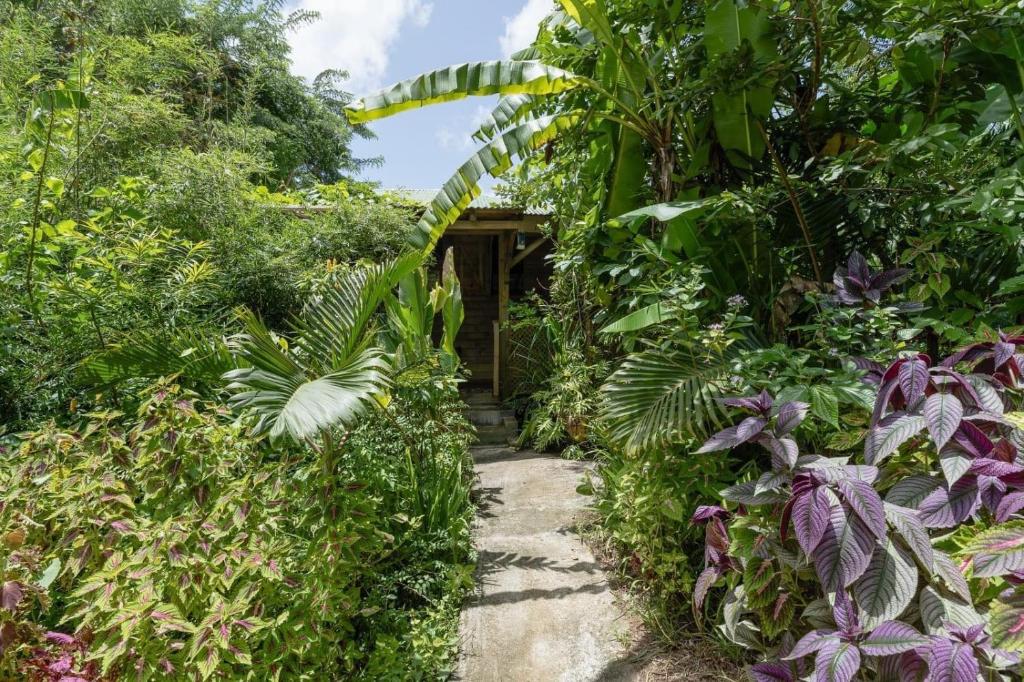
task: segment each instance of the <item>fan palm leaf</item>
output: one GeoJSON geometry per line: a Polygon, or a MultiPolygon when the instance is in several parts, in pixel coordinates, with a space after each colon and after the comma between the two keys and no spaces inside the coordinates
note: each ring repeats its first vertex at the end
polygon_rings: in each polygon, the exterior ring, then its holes
{"type": "Polygon", "coordinates": [[[79,376],[86,384],[96,386],[110,386],[131,378],[147,378],[154,379],[173,375],[204,384],[216,384],[224,373],[237,367],[237,361],[232,355],[226,343],[219,337],[209,337],[193,330],[177,329],[169,332],[141,332],[135,333],[85,360],[79,368],[79,376]]]}
{"type": "Polygon", "coordinates": [[[240,314],[245,331],[232,339],[233,351],[244,367],[224,374],[229,390],[236,391],[230,402],[234,407],[251,411],[257,416],[256,433],[269,435],[274,440],[286,435],[297,441],[307,440],[338,426],[350,427],[390,385],[389,373],[391,366],[384,351],[376,345],[374,319],[383,302],[397,282],[413,270],[420,259],[419,254],[410,254],[389,263],[357,267],[343,274],[325,291],[306,307],[295,325],[295,346],[289,350],[248,310],[240,314]]]}
{"type": "Polygon", "coordinates": [[[602,386],[602,415],[609,425],[612,439],[631,453],[672,442],[682,436],[706,433],[709,427],[721,424],[722,411],[717,401],[725,387],[732,351],[721,354],[700,353],[687,349],[670,351],[648,350],[630,355],[602,386]]]}

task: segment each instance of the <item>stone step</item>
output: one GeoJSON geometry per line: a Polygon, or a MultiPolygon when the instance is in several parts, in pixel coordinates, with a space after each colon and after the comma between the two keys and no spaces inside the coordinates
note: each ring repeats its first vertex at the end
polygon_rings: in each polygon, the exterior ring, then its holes
{"type": "Polygon", "coordinates": [[[501,424],[497,425],[485,425],[476,427],[478,445],[501,445],[506,446],[512,443],[516,438],[518,434],[518,429],[514,426],[510,426],[507,424],[501,424]]]}
{"type": "Polygon", "coordinates": [[[500,425],[511,419],[512,423],[515,424],[515,416],[513,411],[499,408],[481,407],[472,406],[467,409],[465,414],[468,420],[475,426],[483,426],[500,425]]]}

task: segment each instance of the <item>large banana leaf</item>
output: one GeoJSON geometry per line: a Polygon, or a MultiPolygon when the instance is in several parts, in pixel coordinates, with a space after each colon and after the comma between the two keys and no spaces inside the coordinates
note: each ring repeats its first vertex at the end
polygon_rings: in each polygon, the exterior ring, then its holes
{"type": "Polygon", "coordinates": [[[706,356],[687,350],[666,351],[649,350],[630,355],[602,387],[602,414],[609,424],[612,439],[631,453],[677,440],[681,436],[706,433],[709,426],[721,424],[722,411],[716,400],[724,391],[731,353],[720,356],[706,356]]]}
{"type": "Polygon", "coordinates": [[[456,174],[445,183],[441,190],[434,198],[410,236],[409,242],[423,253],[430,253],[446,228],[457,220],[480,192],[478,183],[486,174],[496,177],[507,171],[515,161],[524,159],[534,151],[554,139],[557,135],[573,126],[581,115],[577,111],[566,114],[532,119],[510,130],[483,147],[460,167],[456,174]]]}
{"type": "MultiPolygon", "coordinates": [[[[713,118],[719,141],[725,149],[742,152],[741,166],[747,159],[760,159],[766,148],[757,122],[769,116],[774,97],[772,88],[763,84],[733,92],[723,88],[712,95],[713,118]]],[[[741,6],[734,0],[720,0],[706,11],[704,41],[709,58],[713,59],[732,52],[746,42],[752,47],[755,57],[760,61],[768,61],[777,58],[777,47],[770,34],[771,29],[767,13],[753,6],[741,6]]],[[[737,74],[744,77],[748,74],[737,74]]]]}
{"type": "Polygon", "coordinates": [[[530,95],[510,95],[500,99],[497,105],[484,120],[472,137],[481,142],[486,142],[492,139],[497,132],[505,129],[512,124],[522,120],[532,111],[535,98],[530,95]]]}
{"type": "Polygon", "coordinates": [[[358,124],[390,116],[411,109],[464,98],[469,96],[526,94],[541,95],[553,94],[575,87],[577,83],[574,75],[564,70],[535,61],[493,61],[469,63],[443,68],[396,84],[354,102],[345,108],[350,123],[358,124]]]}
{"type": "Polygon", "coordinates": [[[611,26],[603,0],[559,0],[560,5],[569,16],[581,26],[593,33],[598,40],[605,44],[611,44],[615,39],[615,35],[611,26]]]}

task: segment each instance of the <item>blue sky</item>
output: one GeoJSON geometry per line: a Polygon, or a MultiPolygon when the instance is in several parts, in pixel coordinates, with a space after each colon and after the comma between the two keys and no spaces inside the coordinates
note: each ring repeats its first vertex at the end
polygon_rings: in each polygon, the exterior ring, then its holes
{"type": "MultiPolygon", "coordinates": [[[[498,59],[530,43],[538,22],[549,11],[553,0],[297,0],[292,7],[319,11],[322,19],[291,34],[294,72],[309,79],[325,68],[347,69],[352,75],[348,88],[359,95],[435,68],[468,61],[498,59]]],[[[470,138],[481,116],[491,109],[496,98],[475,98],[411,111],[371,124],[378,140],[356,142],[353,152],[360,157],[384,156],[384,167],[366,170],[363,178],[381,182],[384,187],[438,188],[476,147],[470,138]]]]}

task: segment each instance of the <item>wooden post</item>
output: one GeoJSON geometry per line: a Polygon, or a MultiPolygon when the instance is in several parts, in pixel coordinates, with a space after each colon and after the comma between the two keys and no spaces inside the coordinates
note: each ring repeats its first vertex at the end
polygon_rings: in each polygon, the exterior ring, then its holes
{"type": "Polygon", "coordinates": [[[500,328],[498,320],[492,321],[493,335],[493,365],[492,369],[493,379],[493,388],[492,392],[495,398],[500,398],[500,328]]]}
{"type": "Polygon", "coordinates": [[[506,326],[508,319],[508,314],[510,291],[509,286],[511,249],[516,234],[510,231],[508,233],[499,235],[497,239],[499,252],[498,265],[498,296],[499,352],[498,375],[500,377],[499,384],[503,386],[506,377],[507,363],[507,333],[506,326]]]}

